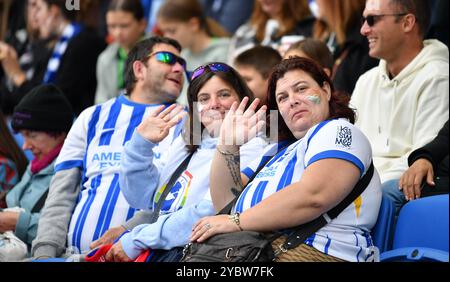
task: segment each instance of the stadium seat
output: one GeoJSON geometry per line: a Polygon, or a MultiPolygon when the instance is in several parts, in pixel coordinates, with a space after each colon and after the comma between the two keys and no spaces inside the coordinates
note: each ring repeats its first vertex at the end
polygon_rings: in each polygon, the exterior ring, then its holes
{"type": "Polygon", "coordinates": [[[377,221],[372,231],[372,237],[374,245],[377,246],[381,254],[382,253],[392,249],[392,238],[394,229],[395,215],[395,207],[393,202],[387,197],[383,195],[382,201],[377,221]]]}
{"type": "Polygon", "coordinates": [[[403,206],[400,212],[395,230],[392,250],[382,253],[380,259],[382,262],[391,261],[436,261],[449,262],[449,194],[446,195],[432,196],[412,201],[403,206]]]}

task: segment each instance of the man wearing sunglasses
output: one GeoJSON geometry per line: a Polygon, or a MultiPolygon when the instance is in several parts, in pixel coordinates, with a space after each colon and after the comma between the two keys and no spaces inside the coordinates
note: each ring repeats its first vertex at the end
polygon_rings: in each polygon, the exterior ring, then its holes
{"type": "Polygon", "coordinates": [[[362,75],[358,81],[351,99],[351,104],[358,112],[357,126],[361,128],[372,143],[374,163],[380,175],[383,185],[383,193],[392,199],[400,207],[405,195],[399,190],[398,180],[408,167],[407,156],[414,150],[430,142],[438,133],[448,119],[449,103],[449,55],[448,48],[437,40],[423,40],[429,25],[431,12],[428,0],[367,0],[364,12],[361,32],[369,41],[369,56],[381,59],[379,66],[362,75]]]}
{"type": "MultiPolygon", "coordinates": [[[[162,105],[172,105],[179,96],[184,83],[185,61],[180,57],[181,47],[176,41],[161,37],[153,37],[140,42],[130,51],[125,68],[125,81],[126,93],[99,105],[86,109],[77,119],[70,132],[55,166],[56,173],[50,186],[50,191],[41,215],[36,239],[32,247],[32,257],[37,258],[67,257],[72,253],[85,253],[89,251],[91,243],[99,239],[108,229],[120,226],[135,215],[135,209],[131,208],[122,194],[118,182],[120,160],[124,144],[130,139],[135,129],[145,117],[162,105]]],[[[180,122],[161,143],[153,149],[154,163],[158,166],[163,166],[173,140],[180,134],[182,125],[180,122]]]]}

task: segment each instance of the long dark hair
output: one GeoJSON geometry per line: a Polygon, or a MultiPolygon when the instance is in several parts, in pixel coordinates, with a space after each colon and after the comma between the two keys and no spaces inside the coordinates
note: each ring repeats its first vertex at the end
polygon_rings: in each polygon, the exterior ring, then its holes
{"type": "Polygon", "coordinates": [[[17,144],[14,139],[6,123],[5,118],[1,110],[0,111],[0,136],[1,134],[0,143],[0,155],[1,155],[10,160],[15,164],[18,172],[18,175],[22,176],[26,169],[28,161],[25,155],[21,149],[17,144]]]}
{"type": "Polygon", "coordinates": [[[248,87],[245,81],[234,68],[223,63],[212,63],[215,64],[220,64],[228,66],[228,71],[223,71],[213,72],[207,67],[205,68],[205,72],[191,82],[189,86],[187,94],[189,109],[189,126],[188,135],[187,146],[189,151],[193,152],[197,149],[198,145],[194,145],[194,140],[200,140],[201,136],[196,136],[197,132],[194,130],[194,124],[201,124],[201,132],[206,128],[200,122],[197,114],[197,107],[193,104],[199,100],[197,96],[199,92],[208,81],[215,76],[219,77],[224,82],[234,89],[241,101],[245,97],[250,97],[248,105],[253,101],[254,97],[252,91],[248,87]]]}
{"type": "Polygon", "coordinates": [[[322,67],[312,60],[307,58],[294,57],[283,61],[275,67],[274,71],[269,79],[268,96],[268,111],[278,111],[279,129],[279,135],[281,140],[294,140],[296,139],[287,126],[279,111],[275,96],[276,92],[277,82],[284,77],[284,75],[290,71],[300,70],[305,72],[311,76],[322,88],[326,82],[331,87],[331,97],[329,103],[329,116],[327,120],[339,118],[347,118],[353,125],[355,121],[355,113],[349,106],[350,98],[341,92],[336,91],[330,78],[324,71],[322,67]]]}

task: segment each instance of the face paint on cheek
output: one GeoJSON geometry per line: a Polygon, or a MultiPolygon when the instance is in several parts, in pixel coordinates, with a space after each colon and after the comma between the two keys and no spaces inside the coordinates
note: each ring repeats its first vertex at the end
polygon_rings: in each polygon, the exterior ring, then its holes
{"type": "Polygon", "coordinates": [[[306,96],[306,99],[317,105],[319,105],[321,102],[321,98],[317,96],[315,96],[309,95],[311,96],[306,96]]]}

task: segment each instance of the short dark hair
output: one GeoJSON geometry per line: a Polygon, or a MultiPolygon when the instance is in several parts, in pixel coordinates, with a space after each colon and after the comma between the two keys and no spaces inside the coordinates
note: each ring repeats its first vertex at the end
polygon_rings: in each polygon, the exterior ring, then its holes
{"type": "Polygon", "coordinates": [[[180,53],[182,49],[180,44],[175,40],[165,37],[155,36],[141,41],[136,44],[131,50],[128,55],[125,65],[125,70],[124,74],[125,78],[125,86],[127,94],[131,94],[135,87],[136,79],[133,69],[133,63],[136,61],[140,61],[145,62],[148,55],[152,53],[155,45],[160,44],[165,44],[170,45],[177,49],[180,53]]]}
{"type": "Polygon", "coordinates": [[[278,51],[270,47],[264,46],[256,46],[244,52],[237,56],[234,62],[234,65],[239,66],[249,66],[254,68],[257,72],[261,74],[264,79],[268,79],[274,66],[281,62],[282,58],[278,51]]]}
{"type": "Polygon", "coordinates": [[[328,68],[331,72],[333,69],[334,61],[332,53],[324,42],[317,39],[309,38],[305,38],[307,39],[302,40],[291,45],[287,51],[288,52],[292,50],[299,50],[303,52],[306,56],[320,64],[324,68],[328,68]]]}
{"type": "Polygon", "coordinates": [[[431,20],[431,6],[429,0],[390,0],[390,4],[398,7],[401,13],[409,13],[413,14],[416,18],[417,23],[419,27],[419,33],[424,39],[429,28],[431,20]]]}
{"type": "Polygon", "coordinates": [[[268,112],[273,110],[278,112],[279,128],[279,135],[281,140],[294,140],[296,139],[288,127],[280,114],[276,100],[276,94],[277,82],[284,77],[286,73],[297,70],[301,70],[311,76],[320,86],[324,86],[324,82],[330,85],[331,91],[331,97],[329,103],[329,116],[327,120],[339,118],[346,118],[353,124],[355,121],[355,113],[349,106],[350,97],[341,92],[335,91],[333,84],[330,78],[319,64],[309,58],[297,57],[284,60],[277,66],[269,79],[268,96],[268,112]]]}
{"type": "MultiPolygon", "coordinates": [[[[249,101],[248,106],[253,101],[254,97],[252,92],[247,85],[245,81],[235,69],[227,65],[229,69],[228,71],[213,72],[209,68],[205,68],[205,72],[193,80],[190,84],[188,88],[187,96],[189,108],[189,113],[190,121],[189,125],[191,130],[190,131],[189,142],[187,142],[189,151],[194,152],[198,146],[194,145],[194,135],[193,128],[194,122],[199,122],[198,117],[193,113],[198,111],[194,108],[194,102],[198,101],[197,95],[201,89],[209,80],[215,76],[219,77],[223,81],[234,89],[241,100],[245,97],[249,97],[249,101]]],[[[201,125],[201,132],[203,132],[205,126],[201,125]]],[[[219,63],[225,65],[227,64],[221,63],[219,63]]]]}
{"type": "Polygon", "coordinates": [[[74,9],[67,9],[66,6],[66,0],[43,0],[48,6],[52,6],[52,5],[56,6],[60,9],[63,16],[66,20],[72,21],[76,21],[78,13],[78,11],[74,9]]]}

